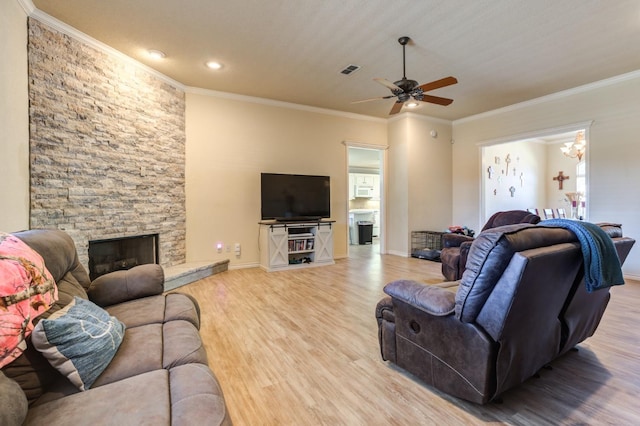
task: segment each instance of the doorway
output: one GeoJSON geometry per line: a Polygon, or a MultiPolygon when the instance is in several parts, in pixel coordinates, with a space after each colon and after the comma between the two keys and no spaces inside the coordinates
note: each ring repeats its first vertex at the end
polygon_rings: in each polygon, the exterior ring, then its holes
{"type": "Polygon", "coordinates": [[[350,255],[357,253],[358,257],[363,254],[378,254],[382,252],[384,236],[383,203],[383,176],[384,148],[347,145],[348,185],[348,251],[350,255]]]}
{"type": "Polygon", "coordinates": [[[511,138],[507,140],[488,142],[481,147],[482,187],[482,224],[495,212],[515,209],[536,211],[541,218],[564,217],[585,220],[588,216],[588,169],[586,148],[590,123],[583,123],[574,125],[511,138]],[[579,139],[585,140],[585,148],[579,156],[567,149],[579,139]]]}

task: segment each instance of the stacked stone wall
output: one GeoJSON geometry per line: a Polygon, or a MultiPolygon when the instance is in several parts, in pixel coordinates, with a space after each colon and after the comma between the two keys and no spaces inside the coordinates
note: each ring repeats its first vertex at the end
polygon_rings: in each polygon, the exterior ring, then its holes
{"type": "Polygon", "coordinates": [[[185,94],[146,70],[120,58],[96,49],[30,17],[28,54],[29,66],[30,162],[31,171],[30,200],[30,228],[53,228],[66,230],[75,240],[82,264],[88,265],[88,240],[159,233],[159,262],[166,267],[185,262],[186,257],[185,168],[185,94]]]}

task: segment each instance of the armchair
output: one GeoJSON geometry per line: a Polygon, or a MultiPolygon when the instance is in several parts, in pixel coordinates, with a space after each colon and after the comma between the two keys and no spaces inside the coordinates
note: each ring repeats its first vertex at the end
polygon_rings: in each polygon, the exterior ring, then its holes
{"type": "MultiPolygon", "coordinates": [[[[473,237],[452,233],[442,235],[442,243],[443,247],[440,254],[442,265],[442,271],[443,275],[447,281],[453,281],[461,279],[466,265],[469,249],[474,239],[473,237]]],[[[498,212],[492,215],[482,229],[482,231],[501,226],[523,223],[537,224],[542,219],[537,215],[524,210],[512,210],[510,211],[498,212]]]]}
{"type": "MultiPolygon", "coordinates": [[[[524,224],[517,224],[496,228],[480,233],[471,247],[467,270],[457,286],[446,283],[428,285],[408,280],[399,280],[387,284],[383,291],[388,295],[379,301],[376,310],[381,358],[416,376],[426,384],[456,397],[481,404],[494,400],[509,389],[521,384],[555,359],[595,333],[610,297],[608,286],[589,293],[585,283],[585,269],[581,247],[575,234],[566,229],[524,224]]],[[[635,242],[633,238],[623,237],[620,225],[599,224],[612,241],[621,266],[635,242]]]]}

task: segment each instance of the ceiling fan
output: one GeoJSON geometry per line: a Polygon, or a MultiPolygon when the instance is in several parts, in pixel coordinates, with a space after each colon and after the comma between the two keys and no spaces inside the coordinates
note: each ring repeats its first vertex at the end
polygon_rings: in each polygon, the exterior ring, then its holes
{"type": "Polygon", "coordinates": [[[448,98],[444,98],[426,94],[426,92],[451,85],[456,84],[458,79],[451,76],[420,85],[417,81],[406,78],[405,47],[411,39],[407,36],[398,38],[398,42],[402,45],[403,53],[403,78],[393,83],[383,78],[374,78],[375,81],[383,85],[391,90],[392,95],[373,98],[351,102],[358,103],[397,97],[397,99],[390,111],[390,115],[398,113],[401,109],[405,102],[412,98],[418,101],[427,102],[445,106],[450,104],[454,101],[448,98]]]}

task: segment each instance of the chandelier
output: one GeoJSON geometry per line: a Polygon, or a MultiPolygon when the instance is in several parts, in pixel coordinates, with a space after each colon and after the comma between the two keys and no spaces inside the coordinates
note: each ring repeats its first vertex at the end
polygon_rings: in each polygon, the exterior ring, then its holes
{"type": "Polygon", "coordinates": [[[586,141],[584,135],[584,131],[579,131],[576,135],[574,142],[566,142],[563,147],[560,148],[563,154],[568,157],[573,158],[577,158],[580,162],[586,150],[586,141]]]}

